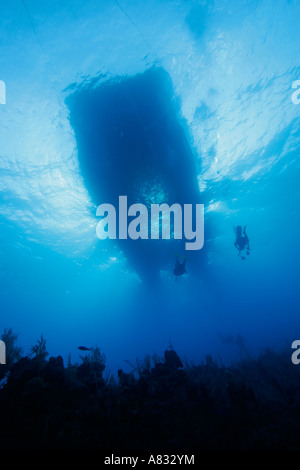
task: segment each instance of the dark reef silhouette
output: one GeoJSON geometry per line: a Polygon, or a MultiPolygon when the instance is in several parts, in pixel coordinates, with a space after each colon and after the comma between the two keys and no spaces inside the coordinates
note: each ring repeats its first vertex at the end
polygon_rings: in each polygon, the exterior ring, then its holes
{"type": "Polygon", "coordinates": [[[96,449],[103,450],[170,451],[212,449],[298,449],[300,425],[300,393],[299,369],[292,364],[288,354],[266,350],[257,358],[247,358],[229,367],[209,356],[199,365],[184,364],[173,349],[166,349],[163,358],[146,356],[143,361],[137,360],[130,373],[119,370],[117,379],[105,373],[105,357],[96,346],[81,357],[81,364],[64,364],[61,356],[47,358],[46,343],[43,336],[32,349],[29,356],[21,357],[20,350],[15,344],[16,337],[10,329],[5,331],[9,346],[7,353],[7,364],[0,367],[0,449],[96,449]]]}

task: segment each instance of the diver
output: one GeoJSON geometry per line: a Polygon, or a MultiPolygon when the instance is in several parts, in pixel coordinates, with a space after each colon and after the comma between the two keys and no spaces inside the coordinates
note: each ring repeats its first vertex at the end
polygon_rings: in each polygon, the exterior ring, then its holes
{"type": "Polygon", "coordinates": [[[177,281],[178,277],[183,275],[183,274],[187,273],[185,265],[186,265],[186,259],[184,259],[181,263],[177,254],[176,256],[176,260],[174,270],[173,272],[175,276],[175,281],[177,281]]]}
{"type": "Polygon", "coordinates": [[[238,250],[238,256],[240,256],[242,260],[245,260],[246,258],[244,254],[245,250],[247,255],[251,254],[250,253],[249,239],[246,232],[246,225],[242,233],[242,226],[238,225],[237,227],[233,227],[236,235],[236,240],[234,244],[234,245],[238,250]]]}

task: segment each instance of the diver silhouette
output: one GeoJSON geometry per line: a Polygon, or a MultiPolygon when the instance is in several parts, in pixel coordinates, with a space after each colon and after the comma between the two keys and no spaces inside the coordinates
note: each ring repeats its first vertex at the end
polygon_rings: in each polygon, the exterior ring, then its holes
{"type": "Polygon", "coordinates": [[[237,227],[233,227],[236,235],[236,239],[234,245],[238,250],[238,256],[243,260],[247,259],[246,258],[244,254],[244,250],[248,256],[250,253],[249,239],[246,232],[246,226],[244,226],[244,230],[242,232],[242,226],[238,225],[237,227]]]}
{"type": "Polygon", "coordinates": [[[176,256],[176,260],[174,270],[173,272],[175,276],[175,281],[177,281],[178,277],[183,275],[183,274],[187,273],[185,265],[186,265],[186,259],[184,259],[181,263],[177,254],[176,256]]]}

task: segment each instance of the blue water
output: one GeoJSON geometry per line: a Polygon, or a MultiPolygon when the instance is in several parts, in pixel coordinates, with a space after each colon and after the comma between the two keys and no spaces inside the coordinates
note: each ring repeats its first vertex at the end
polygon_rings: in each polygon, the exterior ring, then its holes
{"type": "Polygon", "coordinates": [[[292,102],[293,82],[300,79],[299,54],[299,29],[300,5],[298,1],[178,1],[64,1],[13,0],[1,5],[0,79],[6,83],[6,104],[0,104],[0,171],[1,207],[0,211],[1,294],[0,331],[13,327],[26,354],[43,332],[49,353],[79,361],[78,345],[99,346],[111,370],[128,367],[125,363],[155,352],[159,355],[171,344],[182,358],[199,363],[208,353],[227,361],[238,359],[243,354],[256,354],[264,347],[285,348],[289,355],[292,341],[299,338],[299,262],[300,198],[299,137],[300,107],[292,102]],[[186,252],[171,241],[135,243],[103,242],[96,237],[96,206],[103,202],[111,203],[124,190],[134,203],[136,197],[153,202],[205,203],[205,241],[203,250],[197,253],[186,252]],[[233,245],[235,225],[246,225],[252,252],[242,261],[233,245]],[[173,271],[177,250],[187,257],[187,274],[175,282],[173,271]],[[239,347],[235,339],[239,334],[244,338],[244,348],[239,347]]]}

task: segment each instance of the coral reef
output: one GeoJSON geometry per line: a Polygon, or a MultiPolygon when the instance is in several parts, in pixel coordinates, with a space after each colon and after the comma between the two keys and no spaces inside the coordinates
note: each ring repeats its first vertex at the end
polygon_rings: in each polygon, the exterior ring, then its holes
{"type": "MultiPolygon", "coordinates": [[[[81,358],[81,364],[72,364],[70,359],[65,367],[61,356],[46,358],[45,339],[41,337],[34,354],[26,357],[20,357],[20,352],[16,349],[18,361],[10,361],[9,375],[0,392],[1,419],[0,424],[0,449],[81,449],[155,451],[192,451],[204,449],[298,449],[300,426],[300,370],[292,364],[289,355],[285,353],[266,350],[257,358],[247,358],[231,366],[226,366],[209,356],[199,365],[183,364],[174,349],[166,349],[163,358],[146,356],[144,360],[132,365],[132,371],[128,373],[119,368],[117,379],[108,374],[104,377],[105,357],[97,347],[89,349],[89,353],[81,358]]],[[[10,330],[9,337],[14,338],[10,330]]]]}

